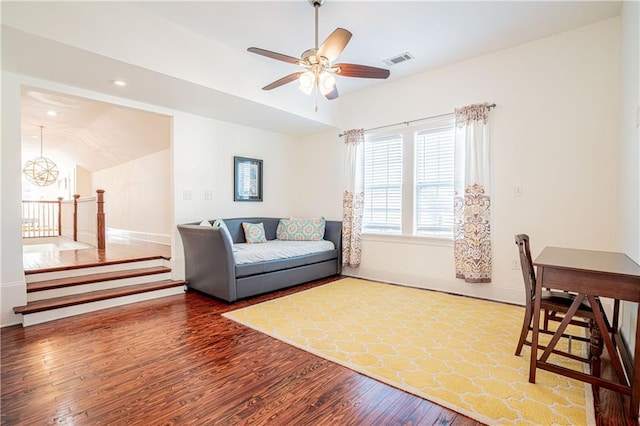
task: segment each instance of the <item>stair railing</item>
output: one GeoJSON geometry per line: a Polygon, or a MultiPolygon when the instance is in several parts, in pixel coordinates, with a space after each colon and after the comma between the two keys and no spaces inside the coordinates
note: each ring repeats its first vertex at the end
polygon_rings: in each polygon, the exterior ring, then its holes
{"type": "Polygon", "coordinates": [[[63,201],[61,196],[57,201],[22,201],[23,238],[28,238],[54,236],[61,236],[92,245],[100,249],[106,249],[106,229],[104,207],[104,190],[97,189],[97,196],[80,198],[80,194],[75,194],[72,200],[63,201]]]}
{"type": "Polygon", "coordinates": [[[28,238],[60,236],[62,227],[61,216],[61,207],[62,197],[58,197],[58,201],[46,200],[22,200],[22,238],[28,238]]]}

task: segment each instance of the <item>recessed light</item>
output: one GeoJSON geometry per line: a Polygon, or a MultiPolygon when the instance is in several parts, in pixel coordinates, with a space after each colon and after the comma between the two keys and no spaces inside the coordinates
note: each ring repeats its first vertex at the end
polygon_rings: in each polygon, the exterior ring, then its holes
{"type": "Polygon", "coordinates": [[[113,80],[113,84],[117,86],[123,87],[126,86],[127,83],[125,81],[121,80],[113,80]]]}
{"type": "Polygon", "coordinates": [[[53,110],[48,110],[47,113],[47,115],[53,117],[57,116],[57,112],[53,110]]]}

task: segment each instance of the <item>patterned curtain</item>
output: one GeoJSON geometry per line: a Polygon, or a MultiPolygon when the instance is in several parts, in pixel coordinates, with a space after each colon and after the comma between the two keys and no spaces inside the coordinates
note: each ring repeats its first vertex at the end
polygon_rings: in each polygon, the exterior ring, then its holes
{"type": "Polygon", "coordinates": [[[364,135],[364,129],[355,129],[346,131],[344,135],[346,151],[345,160],[345,187],[343,195],[343,225],[342,248],[342,264],[354,268],[359,267],[361,259],[361,238],[364,195],[364,187],[363,183],[364,171],[364,155],[363,151],[364,135]]]}
{"type": "Polygon", "coordinates": [[[490,154],[488,116],[490,107],[485,103],[466,106],[455,110],[456,127],[455,134],[455,172],[454,183],[455,187],[454,206],[454,256],[456,277],[471,283],[491,283],[492,261],[490,225],[490,154]]]}

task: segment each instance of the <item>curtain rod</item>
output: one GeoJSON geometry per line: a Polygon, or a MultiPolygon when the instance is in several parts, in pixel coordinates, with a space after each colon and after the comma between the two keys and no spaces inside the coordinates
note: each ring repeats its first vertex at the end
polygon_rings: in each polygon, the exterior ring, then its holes
{"type": "MultiPolygon", "coordinates": [[[[442,117],[453,114],[455,113],[445,113],[447,114],[442,114],[408,121],[400,122],[392,124],[366,129],[364,130],[365,132],[370,131],[377,130],[389,127],[392,127],[400,125],[405,125],[407,126],[412,123],[429,119],[437,118],[442,117]]],[[[488,106],[489,109],[497,107],[495,103],[488,106]]],[[[342,137],[346,134],[345,133],[341,133],[337,136],[342,137]]]]}

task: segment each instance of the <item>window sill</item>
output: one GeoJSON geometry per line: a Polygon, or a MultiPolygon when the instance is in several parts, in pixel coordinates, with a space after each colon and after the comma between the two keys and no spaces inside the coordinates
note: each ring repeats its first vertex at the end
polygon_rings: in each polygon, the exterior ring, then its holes
{"type": "Polygon", "coordinates": [[[453,238],[451,237],[420,236],[374,233],[362,233],[362,241],[370,241],[392,243],[430,246],[453,247],[453,238]]]}

